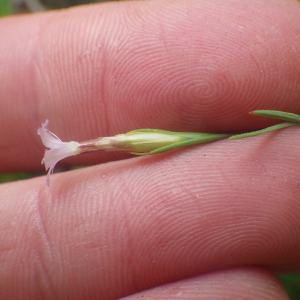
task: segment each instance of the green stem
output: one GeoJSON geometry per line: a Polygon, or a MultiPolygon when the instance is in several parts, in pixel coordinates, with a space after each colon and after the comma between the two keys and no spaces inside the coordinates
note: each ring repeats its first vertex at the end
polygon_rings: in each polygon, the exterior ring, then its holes
{"type": "Polygon", "coordinates": [[[251,137],[266,133],[276,130],[291,126],[295,125],[299,125],[298,124],[290,122],[285,122],[287,123],[283,123],[268,127],[264,129],[251,132],[247,133],[240,134],[231,136],[229,139],[233,140],[243,138],[251,137]]]}

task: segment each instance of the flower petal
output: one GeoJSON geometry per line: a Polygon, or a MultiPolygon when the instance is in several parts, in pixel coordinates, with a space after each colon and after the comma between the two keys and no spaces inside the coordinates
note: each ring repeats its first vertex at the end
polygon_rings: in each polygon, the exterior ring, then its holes
{"type": "Polygon", "coordinates": [[[46,128],[48,124],[48,120],[46,120],[46,121],[43,125],[42,123],[42,127],[38,129],[37,133],[40,135],[43,143],[47,148],[59,148],[61,140],[54,134],[51,132],[46,128]]]}
{"type": "Polygon", "coordinates": [[[77,142],[63,142],[54,134],[47,129],[48,121],[48,120],[38,129],[38,133],[41,137],[41,139],[46,148],[50,148],[45,150],[44,158],[42,160],[42,164],[44,164],[47,172],[48,169],[47,182],[48,187],[49,185],[49,177],[51,173],[53,173],[54,168],[57,163],[61,160],[67,157],[75,155],[80,154],[81,151],[79,147],[80,144],[77,142]]]}
{"type": "Polygon", "coordinates": [[[80,153],[80,149],[78,149],[79,143],[75,142],[60,142],[60,143],[59,147],[49,149],[45,150],[45,152],[44,157],[42,161],[45,165],[46,170],[48,170],[51,166],[56,164],[59,161],[67,157],[79,154],[80,153]]]}

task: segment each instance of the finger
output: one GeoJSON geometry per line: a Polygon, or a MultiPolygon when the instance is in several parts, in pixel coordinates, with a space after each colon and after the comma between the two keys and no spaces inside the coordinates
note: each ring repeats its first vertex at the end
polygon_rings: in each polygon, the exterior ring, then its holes
{"type": "MultiPolygon", "coordinates": [[[[51,130],[64,140],[82,140],[120,133],[139,128],[154,128],[181,131],[232,131],[254,129],[275,122],[248,115],[253,109],[275,109],[299,113],[300,79],[298,67],[300,63],[299,48],[299,3],[295,1],[249,1],[246,6],[244,1],[216,1],[160,1],[126,2],[82,7],[55,12],[2,19],[0,23],[0,58],[1,62],[0,79],[0,136],[0,161],[1,171],[9,171],[40,168],[43,147],[36,133],[37,127],[48,118],[51,130]]],[[[119,157],[121,154],[106,154],[102,153],[75,158],[77,163],[93,163],[119,157]]],[[[66,162],[74,164],[74,159],[66,162]]]]}
{"type": "Polygon", "coordinates": [[[58,298],[76,299],[95,298],[99,295],[104,299],[114,299],[163,284],[223,268],[250,265],[264,265],[270,268],[285,270],[292,265],[299,266],[300,237],[299,218],[299,140],[299,128],[295,127],[257,137],[232,141],[225,140],[211,144],[148,157],[140,157],[55,175],[51,179],[50,189],[46,185],[44,177],[12,184],[5,184],[0,187],[1,257],[0,280],[9,294],[20,296],[25,289],[31,297],[40,293],[58,298]]]}
{"type": "Polygon", "coordinates": [[[289,298],[281,283],[278,280],[272,273],[261,268],[238,268],[240,269],[223,270],[184,280],[157,287],[140,293],[123,298],[121,299],[127,300],[144,299],[148,300],[153,299],[166,299],[170,300],[175,299],[203,299],[207,300],[211,299],[218,300],[225,299],[238,300],[242,299],[247,300],[277,300],[288,300],[289,298]]]}

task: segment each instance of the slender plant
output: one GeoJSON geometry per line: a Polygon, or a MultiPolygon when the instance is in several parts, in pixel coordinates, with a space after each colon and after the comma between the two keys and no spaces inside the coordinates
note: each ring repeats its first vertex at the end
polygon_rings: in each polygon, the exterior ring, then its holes
{"type": "Polygon", "coordinates": [[[233,139],[247,138],[270,132],[276,130],[295,125],[300,124],[300,115],[278,111],[268,110],[257,110],[250,113],[251,114],[279,119],[289,122],[282,123],[256,131],[239,134],[227,133],[205,133],[183,132],[176,132],[154,129],[140,129],[131,131],[124,134],[120,134],[110,137],[100,137],[96,139],[80,142],[71,141],[69,142],[63,142],[53,133],[47,130],[48,120],[38,129],[38,133],[42,141],[46,148],[42,162],[48,172],[47,179],[47,184],[49,187],[49,178],[57,162],[67,157],[76,155],[92,151],[124,151],[129,152],[135,155],[151,155],[160,153],[174,149],[204,143],[211,142],[226,138],[233,139]]]}

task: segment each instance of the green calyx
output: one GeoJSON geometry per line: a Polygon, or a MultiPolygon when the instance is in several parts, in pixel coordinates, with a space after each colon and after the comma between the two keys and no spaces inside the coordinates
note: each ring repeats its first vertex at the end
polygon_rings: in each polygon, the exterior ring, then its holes
{"type": "Polygon", "coordinates": [[[139,141],[139,143],[136,143],[136,149],[139,151],[133,151],[130,153],[137,155],[143,155],[156,154],[164,152],[170,150],[182,147],[190,146],[214,141],[230,137],[232,134],[223,133],[219,134],[211,133],[204,133],[182,132],[174,132],[161,130],[149,129],[139,129],[141,130],[136,130],[125,133],[128,137],[143,133],[149,136],[149,141],[139,141]],[[161,134],[161,140],[155,139],[151,140],[151,134],[161,134]],[[165,143],[164,141],[164,137],[169,137],[165,143]],[[149,147],[153,148],[148,150],[147,152],[147,148],[151,148],[149,147]]]}

